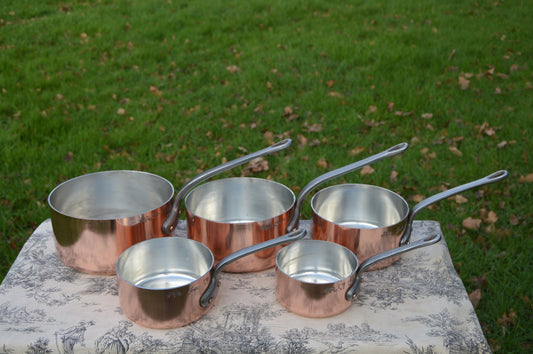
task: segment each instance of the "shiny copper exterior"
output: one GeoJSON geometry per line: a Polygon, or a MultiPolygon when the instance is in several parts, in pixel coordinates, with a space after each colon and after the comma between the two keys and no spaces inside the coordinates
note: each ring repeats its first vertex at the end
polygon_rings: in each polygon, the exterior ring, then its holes
{"type": "Polygon", "coordinates": [[[80,176],[62,183],[51,192],[48,199],[51,212],[51,218],[55,239],[56,250],[59,258],[67,266],[86,273],[108,275],[115,274],[115,264],[120,254],[129,247],[143,240],[165,236],[161,230],[161,225],[170,211],[174,189],[168,181],[156,175],[137,171],[106,171],[80,176]]]}
{"type": "MultiPolygon", "coordinates": [[[[237,223],[228,223],[212,221],[196,216],[187,211],[187,225],[189,238],[202,243],[208,247],[214,254],[216,262],[243,248],[258,244],[275,238],[284,235],[287,226],[292,217],[292,208],[283,214],[267,220],[255,222],[237,223]]],[[[237,273],[261,271],[273,267],[275,263],[275,256],[282,246],[278,246],[251,254],[233,262],[224,268],[225,272],[237,273]]]]}
{"type": "MultiPolygon", "coordinates": [[[[215,180],[196,187],[185,199],[187,214],[188,237],[205,245],[213,252],[216,262],[239,250],[279,237],[287,233],[286,229],[293,216],[295,197],[290,189],[274,181],[255,178],[240,177],[215,180]]],[[[233,262],[224,268],[225,272],[239,273],[260,271],[273,267],[275,263],[275,257],[281,246],[272,248],[249,255],[233,262]]]]}
{"type": "MultiPolygon", "coordinates": [[[[406,220],[390,227],[369,229],[365,229],[341,226],[325,219],[314,213],[312,219],[312,224],[311,233],[313,239],[334,242],[339,244],[349,249],[357,255],[358,259],[362,262],[372,256],[398,247],[406,226],[406,220]]],[[[375,270],[384,268],[390,266],[400,258],[400,256],[395,256],[382,261],[370,267],[369,270],[375,270]]]]}
{"type": "Polygon", "coordinates": [[[177,328],[188,324],[202,317],[212,307],[213,301],[204,307],[200,303],[201,297],[210,285],[214,263],[212,253],[203,245],[194,241],[177,237],[168,237],[141,242],[126,250],[119,258],[116,265],[117,272],[119,301],[123,313],[132,321],[145,327],[154,328],[177,328]]]}
{"type": "Polygon", "coordinates": [[[165,329],[182,327],[199,319],[207,313],[212,306],[206,307],[200,306],[200,298],[209,285],[210,279],[210,272],[192,284],[178,288],[161,290],[145,289],[137,287],[129,283],[118,277],[119,297],[120,306],[125,316],[135,323],[148,328],[165,329]]]}
{"type": "Polygon", "coordinates": [[[355,281],[356,273],[359,264],[354,254],[350,251],[337,245],[324,242],[304,240],[296,242],[282,249],[277,257],[276,276],[276,295],[279,302],[291,312],[305,317],[320,318],[333,316],[342,313],[351,306],[352,302],[346,299],[346,292],[355,281]],[[321,273],[330,273],[335,275],[322,280],[321,273]],[[342,271],[335,268],[344,268],[342,271]]]}

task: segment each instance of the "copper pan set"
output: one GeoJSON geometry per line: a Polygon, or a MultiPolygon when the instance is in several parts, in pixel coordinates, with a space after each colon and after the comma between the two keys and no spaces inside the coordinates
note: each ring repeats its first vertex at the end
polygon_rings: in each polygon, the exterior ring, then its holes
{"type": "Polygon", "coordinates": [[[310,181],[297,196],[285,185],[266,179],[243,177],[221,179],[205,182],[211,177],[259,157],[281,151],[291,145],[291,139],[286,139],[259,151],[228,162],[199,174],[183,186],[174,197],[173,185],[161,176],[137,171],[104,171],[76,177],[57,186],[48,197],[57,253],[63,264],[80,271],[93,274],[117,274],[120,305],[125,315],[136,324],[152,328],[174,328],[183,326],[199,319],[212,307],[218,291],[220,272],[256,272],[276,266],[276,295],[279,302],[291,312],[308,317],[328,317],[344,312],[356,298],[362,272],[390,266],[403,253],[440,242],[442,235],[429,235],[415,242],[410,242],[412,223],[417,213],[432,204],[464,191],[507,178],[507,171],[499,171],[481,179],[451,189],[428,198],[410,209],[406,201],[396,193],[377,186],[357,184],[342,184],[330,186],[315,193],[311,200],[313,214],[310,239],[304,239],[306,231],[298,227],[301,208],[309,194],[321,184],[386,158],[398,155],[407,149],[407,143],[399,144],[377,154],[329,172],[310,181]],[[185,209],[188,238],[170,237],[180,218],[182,201],[185,209]]]}

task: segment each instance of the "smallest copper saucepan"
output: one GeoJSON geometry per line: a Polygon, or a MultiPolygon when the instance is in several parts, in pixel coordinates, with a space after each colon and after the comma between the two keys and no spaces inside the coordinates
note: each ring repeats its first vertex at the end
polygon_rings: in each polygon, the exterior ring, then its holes
{"type": "Polygon", "coordinates": [[[394,256],[419,248],[435,244],[441,240],[441,234],[436,234],[397,248],[389,250],[369,258],[360,264],[358,259],[354,253],[345,247],[332,242],[316,240],[301,240],[285,247],[278,252],[276,260],[276,295],[279,302],[290,311],[296,314],[307,317],[329,317],[342,313],[356,300],[362,273],[372,265],[394,256]]]}
{"type": "Polygon", "coordinates": [[[119,257],[116,264],[119,302],[123,312],[128,318],[139,325],[151,328],[177,328],[188,324],[199,319],[212,307],[219,288],[219,275],[225,266],[247,255],[280,245],[289,243],[305,237],[306,229],[299,229],[282,236],[238,251],[222,259],[216,266],[213,254],[204,244],[193,240],[177,237],[156,238],[140,242],[125,250],[119,257]]]}
{"type": "MultiPolygon", "coordinates": [[[[508,171],[502,170],[485,177],[450,189],[432,196],[418,203],[410,210],[408,203],[399,195],[387,189],[372,185],[358,184],[349,184],[335,185],[321,190],[314,195],[311,201],[311,206],[313,211],[312,228],[312,239],[334,242],[343,245],[355,253],[361,262],[374,255],[409,243],[414,218],[420,211],[437,202],[462,192],[484,185],[501,181],[507,177],[508,171]]],[[[383,268],[393,263],[399,257],[393,257],[373,266],[371,270],[383,268]]]]}

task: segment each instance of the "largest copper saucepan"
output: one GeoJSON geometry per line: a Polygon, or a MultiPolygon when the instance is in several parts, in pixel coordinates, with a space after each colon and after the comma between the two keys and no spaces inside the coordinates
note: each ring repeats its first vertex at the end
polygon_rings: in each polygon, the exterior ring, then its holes
{"type": "MultiPolygon", "coordinates": [[[[313,210],[312,229],[312,238],[318,240],[331,241],[346,247],[356,254],[360,261],[364,261],[374,255],[409,243],[414,218],[420,211],[437,202],[457,194],[483,185],[500,181],[507,177],[508,171],[502,170],[480,179],[439,193],[420,202],[410,210],[407,202],[399,195],[389,190],[376,186],[360,184],[350,184],[336,185],[323,189],[315,194],[310,202],[313,210]]],[[[373,266],[372,269],[379,269],[391,264],[399,258],[393,257],[373,266]]]]}
{"type": "MultiPolygon", "coordinates": [[[[149,173],[137,171],[115,170],[83,175],[69,180],[59,185],[49,194],[48,201],[51,211],[51,217],[57,253],[64,264],[80,271],[95,274],[114,274],[116,260],[125,249],[141,241],[170,234],[178,221],[175,215],[170,213],[173,202],[174,189],[171,183],[162,177],[149,173]],[[163,221],[167,227],[162,230],[163,221]]],[[[174,200],[174,205],[181,202],[181,198],[197,184],[219,173],[257,158],[289,147],[292,141],[287,139],[259,151],[228,162],[199,174],[183,186],[174,200]]]]}
{"type": "MultiPolygon", "coordinates": [[[[337,177],[383,159],[400,154],[407,149],[408,143],[402,143],[370,157],[327,173],[309,182],[300,192],[297,199],[289,188],[279,183],[264,179],[239,177],[210,181],[195,188],[185,198],[187,217],[188,237],[204,244],[213,252],[217,261],[240,249],[277,237],[291,231],[297,226],[302,204],[309,193],[318,185],[337,177]]],[[[275,263],[275,256],[280,247],[276,247],[242,258],[224,269],[229,272],[246,272],[259,271],[272,267],[275,263]]]]}

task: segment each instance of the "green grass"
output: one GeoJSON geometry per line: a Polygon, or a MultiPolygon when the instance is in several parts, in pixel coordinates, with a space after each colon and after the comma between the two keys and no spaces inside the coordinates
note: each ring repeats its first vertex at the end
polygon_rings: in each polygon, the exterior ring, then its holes
{"type": "MultiPolygon", "coordinates": [[[[461,184],[506,168],[511,173],[507,181],[462,194],[469,202],[460,205],[451,198],[420,214],[420,218],[440,221],[455,265],[469,293],[481,287],[482,297],[476,311],[492,349],[502,352],[530,352],[533,341],[533,308],[531,183],[519,179],[531,173],[533,90],[533,9],[528,1],[412,1],[223,1],[35,1],[19,0],[0,3],[0,144],[1,148],[0,279],[4,277],[26,239],[48,215],[46,196],[58,183],[84,173],[115,169],[141,169],[166,177],[178,187],[200,171],[242,154],[242,148],[252,152],[286,136],[295,141],[289,151],[268,158],[270,170],[257,173],[298,189],[320,174],[407,140],[411,147],[402,157],[378,163],[372,175],[352,174],[338,180],[382,185],[399,193],[413,204],[413,195],[430,196],[443,188],[461,184]],[[464,229],[461,222],[468,217],[484,219],[479,230],[464,229]],[[494,224],[486,220],[489,211],[495,212],[499,219],[494,224]],[[399,173],[397,181],[390,180],[391,169],[399,173]],[[365,148],[359,155],[349,153],[356,148],[365,148]],[[327,161],[326,170],[316,162],[320,159],[327,161]],[[463,155],[455,155],[449,147],[456,147],[463,155]]],[[[239,168],[219,176],[240,175],[239,168]]],[[[303,217],[311,216],[307,205],[303,217]]]]}

